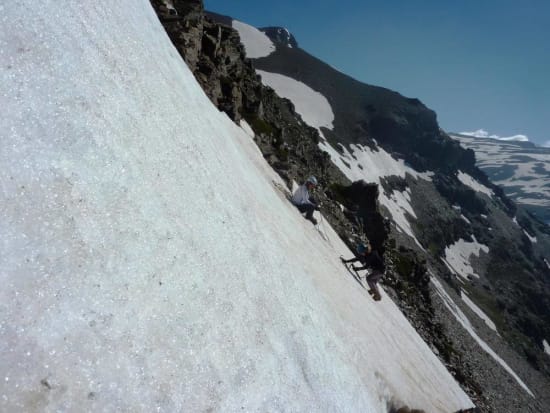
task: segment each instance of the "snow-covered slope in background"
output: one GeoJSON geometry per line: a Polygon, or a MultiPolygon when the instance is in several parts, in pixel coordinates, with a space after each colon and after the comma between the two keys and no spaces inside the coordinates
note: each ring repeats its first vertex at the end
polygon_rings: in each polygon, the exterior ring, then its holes
{"type": "Polygon", "coordinates": [[[503,187],[506,194],[517,203],[525,206],[545,222],[550,223],[550,148],[538,147],[529,143],[514,141],[505,141],[483,137],[467,136],[459,134],[451,134],[450,136],[459,141],[463,147],[474,150],[476,157],[476,163],[489,177],[491,181],[503,187]]]}
{"type": "Polygon", "coordinates": [[[241,41],[245,48],[245,53],[248,58],[258,58],[267,56],[275,50],[275,46],[268,36],[254,27],[242,22],[233,19],[232,24],[233,28],[238,31],[241,41]]]}
{"type": "Polygon", "coordinates": [[[5,132],[0,150],[0,284],[0,411],[222,411],[385,411],[389,400],[436,412],[450,412],[473,404],[389,299],[376,304],[342,267],[337,255],[349,253],[328,226],[329,243],[271,185],[276,178],[247,134],[214,108],[170,43],[147,0],[118,2],[96,1],[84,6],[54,2],[9,2],[2,7],[0,40],[1,130],[5,132]]]}
{"type": "Polygon", "coordinates": [[[292,101],[295,106],[296,112],[300,114],[305,122],[309,125],[316,128],[321,132],[320,128],[324,127],[329,129],[333,128],[334,115],[331,107],[327,99],[321,94],[313,90],[303,83],[283,75],[257,70],[256,72],[262,76],[262,83],[274,89],[279,96],[286,98],[292,101]]]}
{"type": "Polygon", "coordinates": [[[481,348],[486,352],[503,368],[508,372],[525,391],[533,397],[536,397],[534,395],[528,387],[506,362],[493,350],[489,346],[476,332],[469,320],[445,290],[441,282],[432,276],[431,281],[435,287],[438,294],[441,298],[448,309],[462,326],[477,342],[481,348]]]}

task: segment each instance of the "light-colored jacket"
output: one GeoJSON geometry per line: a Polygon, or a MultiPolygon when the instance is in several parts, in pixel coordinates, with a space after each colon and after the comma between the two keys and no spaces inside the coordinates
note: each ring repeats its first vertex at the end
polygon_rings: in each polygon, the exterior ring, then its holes
{"type": "Polygon", "coordinates": [[[302,184],[304,185],[299,186],[297,190],[294,193],[291,199],[292,203],[295,205],[305,205],[303,204],[315,205],[314,203],[309,200],[310,196],[306,184],[302,184]]]}

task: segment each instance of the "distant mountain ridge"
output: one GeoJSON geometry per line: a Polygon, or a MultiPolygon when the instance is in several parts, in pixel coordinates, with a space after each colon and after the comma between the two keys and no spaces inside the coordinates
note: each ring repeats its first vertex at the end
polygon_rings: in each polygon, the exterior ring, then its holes
{"type": "Polygon", "coordinates": [[[298,44],[295,38],[286,28],[282,27],[264,27],[258,29],[265,33],[273,42],[282,47],[297,48],[298,44]]]}
{"type": "Polygon", "coordinates": [[[550,148],[541,147],[527,141],[505,141],[488,137],[475,137],[451,132],[450,136],[460,142],[463,147],[474,150],[476,154],[476,163],[489,177],[495,183],[501,186],[507,195],[517,203],[523,206],[543,221],[550,225],[550,148]]]}

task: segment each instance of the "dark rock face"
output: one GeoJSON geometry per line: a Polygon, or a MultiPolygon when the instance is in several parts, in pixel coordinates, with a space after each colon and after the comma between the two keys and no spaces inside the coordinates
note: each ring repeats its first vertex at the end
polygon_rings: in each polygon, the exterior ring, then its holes
{"type": "Polygon", "coordinates": [[[258,29],[265,33],[274,43],[278,47],[284,47],[297,48],[298,44],[296,40],[292,34],[285,28],[279,27],[266,27],[258,29]]]}

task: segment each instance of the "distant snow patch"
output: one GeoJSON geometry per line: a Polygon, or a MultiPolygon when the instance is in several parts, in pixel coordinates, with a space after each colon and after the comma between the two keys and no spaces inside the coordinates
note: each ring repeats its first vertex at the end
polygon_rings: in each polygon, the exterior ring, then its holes
{"type": "MultiPolygon", "coordinates": [[[[419,173],[405,164],[403,160],[396,160],[387,152],[380,148],[376,150],[358,145],[350,145],[351,154],[346,147],[341,146],[341,152],[336,151],[328,142],[324,141],[319,143],[320,148],[330,154],[331,159],[348,178],[353,181],[362,180],[369,182],[381,183],[381,178],[392,176],[398,176],[403,178],[408,174],[418,179],[431,180],[432,172],[419,173]]],[[[406,190],[405,192],[394,191],[388,196],[382,191],[379,196],[380,203],[387,208],[397,226],[398,231],[403,232],[410,236],[420,248],[424,249],[414,234],[412,227],[407,217],[417,218],[411,204],[410,191],[406,190]]]]}
{"type": "Polygon", "coordinates": [[[296,112],[300,114],[305,123],[317,129],[324,127],[333,130],[334,113],[326,97],[303,83],[286,76],[274,73],[257,70],[255,71],[262,77],[262,83],[274,89],[279,96],[289,99],[294,104],[296,112]]]}
{"type": "Polygon", "coordinates": [[[457,178],[465,185],[471,188],[476,191],[484,193],[490,197],[494,195],[494,192],[489,188],[483,185],[476,180],[471,176],[468,174],[464,173],[461,171],[459,171],[457,178]]]}
{"type": "Polygon", "coordinates": [[[233,28],[238,31],[241,41],[245,48],[246,57],[251,58],[259,58],[268,56],[275,50],[275,46],[266,34],[254,27],[236,20],[233,20],[232,25],[233,28]]]}
{"type": "Polygon", "coordinates": [[[531,236],[524,228],[523,231],[526,236],[527,236],[531,243],[537,243],[537,240],[536,236],[531,236]]]}
{"type": "Polygon", "coordinates": [[[546,258],[544,258],[544,261],[548,268],[550,269],[550,264],[546,258]]]}
{"type": "Polygon", "coordinates": [[[506,137],[500,137],[499,135],[491,134],[483,129],[480,129],[472,132],[460,132],[461,135],[470,136],[478,138],[489,138],[504,141],[514,141],[525,142],[530,141],[526,135],[520,134],[515,135],[506,137]]]}
{"type": "Polygon", "coordinates": [[[461,213],[461,218],[466,222],[469,224],[471,224],[471,221],[466,217],[462,214],[461,213]]]}
{"type": "Polygon", "coordinates": [[[461,290],[461,298],[470,309],[483,320],[488,327],[494,331],[498,333],[496,326],[489,316],[484,313],[468,296],[464,290],[461,290]]]}
{"type": "Polygon", "coordinates": [[[479,279],[479,275],[475,273],[470,263],[470,257],[473,255],[479,257],[481,250],[485,253],[489,253],[489,248],[485,245],[478,243],[473,236],[474,242],[468,242],[462,239],[451,245],[445,248],[445,258],[441,258],[455,273],[464,279],[468,281],[468,276],[472,276],[479,279]]]}
{"type": "Polygon", "coordinates": [[[347,176],[353,181],[362,179],[368,182],[372,182],[381,183],[381,178],[392,176],[398,176],[404,178],[408,174],[417,179],[432,180],[433,172],[418,172],[409,166],[408,167],[402,159],[396,159],[383,149],[378,147],[374,150],[368,147],[354,144],[350,145],[351,152],[345,147],[341,146],[341,152],[336,151],[332,146],[325,142],[322,142],[319,147],[330,154],[332,159],[347,176]],[[342,158],[349,166],[349,167],[342,162],[342,158]]]}
{"type": "Polygon", "coordinates": [[[469,320],[466,316],[447,293],[441,283],[436,278],[432,276],[431,281],[435,287],[439,296],[441,297],[445,305],[457,320],[479,345],[486,352],[498,362],[518,383],[524,390],[534,398],[535,396],[526,385],[512,369],[507,364],[503,359],[490,348],[488,344],[479,337],[475,331],[469,320]]]}
{"type": "Polygon", "coordinates": [[[550,355],[550,346],[546,340],[543,340],[543,342],[544,352],[550,355]]]}

